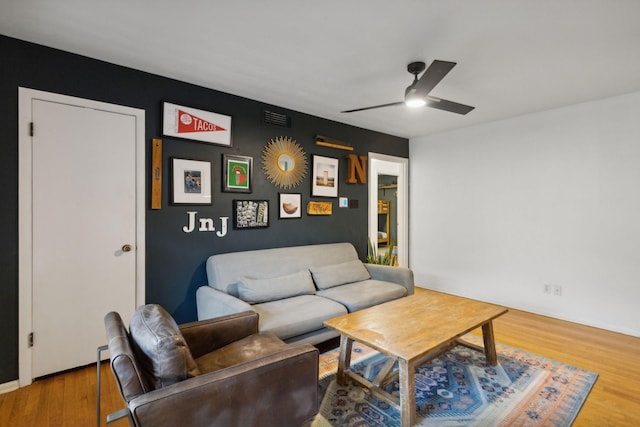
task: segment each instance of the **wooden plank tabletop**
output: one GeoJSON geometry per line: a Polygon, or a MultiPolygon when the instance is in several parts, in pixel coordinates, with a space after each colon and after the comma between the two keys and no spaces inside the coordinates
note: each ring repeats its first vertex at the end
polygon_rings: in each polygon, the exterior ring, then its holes
{"type": "Polygon", "coordinates": [[[408,361],[419,359],[431,349],[441,346],[509,311],[505,307],[424,289],[420,289],[413,295],[324,321],[325,326],[390,356],[395,356],[408,361]]]}

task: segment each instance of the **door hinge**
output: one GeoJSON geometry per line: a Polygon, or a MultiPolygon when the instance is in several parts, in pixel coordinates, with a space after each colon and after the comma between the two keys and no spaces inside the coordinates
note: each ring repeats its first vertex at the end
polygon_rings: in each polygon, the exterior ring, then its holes
{"type": "Polygon", "coordinates": [[[34,135],[34,124],[35,123],[31,122],[29,124],[29,133],[32,138],[34,135]]]}
{"type": "Polygon", "coordinates": [[[34,343],[34,333],[32,332],[33,333],[29,333],[28,338],[28,348],[29,348],[33,347],[34,343]]]}

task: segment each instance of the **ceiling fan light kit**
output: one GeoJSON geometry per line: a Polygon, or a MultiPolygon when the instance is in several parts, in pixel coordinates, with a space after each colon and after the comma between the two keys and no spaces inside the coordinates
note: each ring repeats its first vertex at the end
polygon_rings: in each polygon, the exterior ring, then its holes
{"type": "Polygon", "coordinates": [[[342,113],[348,113],[373,109],[392,106],[403,105],[413,108],[421,107],[426,105],[433,108],[464,115],[472,111],[475,107],[470,106],[439,98],[428,96],[433,89],[457,63],[454,62],[434,60],[425,72],[426,64],[420,61],[412,62],[407,65],[407,71],[413,75],[414,79],[411,85],[406,88],[405,93],[404,101],[384,104],[374,106],[342,111],[342,113]],[[418,75],[424,71],[425,71],[419,79],[418,75]]]}
{"type": "Polygon", "coordinates": [[[407,107],[413,108],[417,108],[425,106],[426,104],[427,103],[425,99],[413,96],[406,96],[404,102],[407,107]]]}
{"type": "Polygon", "coordinates": [[[424,62],[413,62],[407,65],[407,71],[414,75],[414,79],[411,85],[406,88],[405,93],[405,97],[404,102],[407,107],[414,108],[418,108],[426,105],[426,99],[420,95],[416,94],[416,85],[418,81],[418,74],[425,70],[426,66],[424,62]]]}

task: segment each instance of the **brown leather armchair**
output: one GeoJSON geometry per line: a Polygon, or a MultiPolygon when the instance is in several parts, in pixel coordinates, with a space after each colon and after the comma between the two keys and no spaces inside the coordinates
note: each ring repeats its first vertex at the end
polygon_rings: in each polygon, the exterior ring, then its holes
{"type": "Polygon", "coordinates": [[[118,312],[111,312],[104,316],[111,362],[111,368],[127,408],[124,412],[133,426],[195,426],[299,426],[309,423],[318,412],[318,350],[309,344],[295,345],[286,344],[272,334],[258,333],[258,315],[251,311],[177,326],[171,317],[158,305],[148,305],[139,308],[133,316],[128,333],[118,312]],[[193,357],[184,363],[184,355],[193,357]],[[154,315],[146,316],[151,311],[154,315]]]}

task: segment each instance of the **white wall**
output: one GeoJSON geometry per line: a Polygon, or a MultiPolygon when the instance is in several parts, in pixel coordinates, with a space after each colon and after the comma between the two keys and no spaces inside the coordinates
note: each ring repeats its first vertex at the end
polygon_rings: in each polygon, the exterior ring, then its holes
{"type": "Polygon", "coordinates": [[[640,336],[640,92],[533,114],[416,139],[410,140],[410,265],[414,272],[417,285],[633,335],[640,336]],[[543,283],[561,285],[563,295],[544,294],[543,283]]]}

